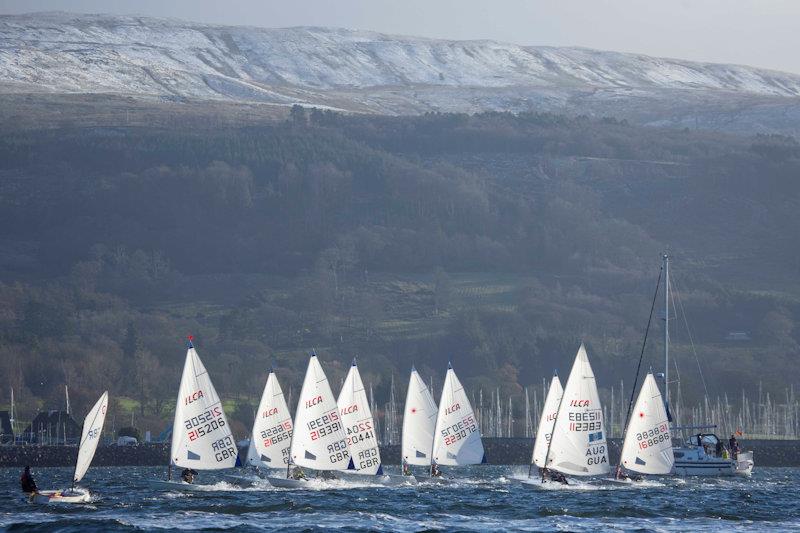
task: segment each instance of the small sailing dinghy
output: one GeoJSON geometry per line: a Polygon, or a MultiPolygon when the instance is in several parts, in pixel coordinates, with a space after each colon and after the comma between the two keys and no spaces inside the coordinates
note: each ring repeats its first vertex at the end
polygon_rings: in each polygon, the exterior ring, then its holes
{"type": "MultiPolygon", "coordinates": [[[[432,450],[438,410],[429,389],[419,375],[416,369],[412,367],[407,393],[404,411],[401,452],[404,470],[411,466],[425,466],[430,468],[432,461],[432,450]]],[[[408,468],[409,473],[406,477],[413,478],[408,468]]]]}
{"type": "Polygon", "coordinates": [[[304,488],[310,483],[306,478],[294,479],[291,469],[292,465],[304,468],[325,472],[346,470],[350,462],[350,458],[344,429],[337,404],[329,383],[316,355],[311,354],[296,412],[291,441],[290,456],[286,471],[286,477],[271,476],[266,478],[272,486],[283,488],[304,488]]]}
{"type": "Polygon", "coordinates": [[[148,484],[150,488],[161,490],[195,491],[208,489],[203,486],[172,479],[172,466],[194,471],[227,469],[235,467],[238,450],[223,410],[221,401],[211,381],[210,377],[192,343],[192,337],[188,337],[187,352],[177,400],[172,433],[170,462],[167,480],[150,480],[148,484]]]}
{"type": "Polygon", "coordinates": [[[541,484],[541,475],[534,475],[533,468],[535,466],[541,469],[545,467],[547,452],[561,401],[563,393],[563,389],[559,378],[556,373],[552,379],[544,404],[534,444],[531,463],[527,479],[521,480],[524,484],[541,484]]]}
{"type": "MultiPolygon", "coordinates": [[[[620,467],[637,474],[666,475],[671,473],[674,463],[674,457],[668,419],[662,396],[652,373],[648,373],[643,383],[626,429],[620,460],[620,467]]],[[[629,477],[620,479],[618,475],[613,481],[629,482],[633,480],[629,477]]]]}
{"type": "Polygon", "coordinates": [[[289,463],[289,459],[293,425],[283,392],[274,371],[270,371],[261,399],[251,435],[251,446],[256,454],[249,454],[247,461],[250,466],[283,469],[289,463]]]}
{"type": "Polygon", "coordinates": [[[486,463],[480,429],[475,415],[466,393],[450,364],[449,364],[441,395],[434,437],[431,467],[431,475],[427,477],[417,478],[421,481],[447,484],[448,480],[435,475],[439,465],[454,466],[462,466],[486,463]]]}
{"type": "MultiPolygon", "coordinates": [[[[545,456],[545,468],[564,476],[606,476],[610,470],[602,409],[594,376],[585,347],[581,344],[565,386],[554,423],[552,435],[545,456]]],[[[546,475],[542,475],[543,485],[550,485],[546,475]]],[[[556,482],[551,485],[561,485],[556,482]]]]}
{"type": "Polygon", "coordinates": [[[360,481],[364,481],[386,485],[396,485],[408,483],[408,479],[401,476],[390,476],[383,471],[374,420],[356,361],[354,359],[343,385],[337,403],[341,419],[345,429],[347,443],[350,456],[350,462],[347,470],[338,475],[343,478],[361,477],[360,481]]]}
{"type": "Polygon", "coordinates": [[[101,435],[108,406],[108,392],[105,391],[84,419],[73,479],[71,488],[62,490],[54,490],[38,491],[31,494],[30,499],[33,503],[43,504],[56,503],[86,503],[91,501],[91,495],[88,490],[76,487],[76,483],[81,481],[89,468],[96,451],[101,435]]]}
{"type": "Polygon", "coordinates": [[[274,469],[283,470],[289,462],[289,458],[293,424],[283,392],[274,371],[270,370],[262,395],[252,430],[246,457],[244,462],[246,466],[253,469],[253,475],[247,476],[225,476],[231,481],[237,484],[252,484],[262,478],[263,470],[274,469]]]}

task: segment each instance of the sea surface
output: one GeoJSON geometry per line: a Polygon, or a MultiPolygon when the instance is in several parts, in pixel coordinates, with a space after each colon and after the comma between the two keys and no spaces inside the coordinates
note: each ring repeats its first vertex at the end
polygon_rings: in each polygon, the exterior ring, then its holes
{"type": "MultiPolygon", "coordinates": [[[[582,484],[559,490],[544,490],[525,486],[516,479],[527,475],[527,467],[478,466],[448,469],[444,473],[457,479],[452,484],[385,487],[339,481],[315,484],[313,490],[273,489],[265,481],[245,489],[227,483],[222,473],[202,473],[198,482],[209,486],[202,493],[155,492],[147,487],[147,479],[164,479],[165,468],[121,467],[91,469],[81,484],[95,494],[93,503],[80,505],[36,505],[25,502],[18,488],[19,469],[0,469],[0,531],[142,531],[146,530],[327,531],[658,531],[800,531],[800,468],[757,468],[751,478],[701,479],[654,478],[633,486],[613,484],[582,484]]],[[[40,489],[67,487],[72,470],[68,468],[41,468],[32,470],[40,489]]]]}

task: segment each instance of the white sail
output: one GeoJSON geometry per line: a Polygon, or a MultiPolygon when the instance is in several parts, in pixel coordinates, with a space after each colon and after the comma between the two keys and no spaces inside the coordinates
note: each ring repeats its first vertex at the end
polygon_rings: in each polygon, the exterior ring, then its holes
{"type": "Polygon", "coordinates": [[[405,405],[402,433],[402,457],[406,464],[423,466],[431,464],[434,435],[438,410],[429,390],[416,370],[412,368],[405,405]]]}
{"type": "Polygon", "coordinates": [[[433,446],[433,462],[439,465],[461,465],[478,464],[484,462],[484,450],[477,421],[467,396],[461,384],[450,365],[449,365],[442,391],[439,407],[433,446]]]}
{"type": "Polygon", "coordinates": [[[343,385],[337,403],[342,423],[345,429],[347,446],[351,457],[349,468],[357,473],[374,475],[382,472],[380,455],[373,418],[360,374],[354,360],[343,385]]]}
{"type": "Polygon", "coordinates": [[[631,416],[626,432],[620,461],[625,468],[643,474],[670,474],[674,463],[674,458],[667,414],[660,391],[652,373],[648,373],[644,381],[631,416]]]}
{"type": "Polygon", "coordinates": [[[257,450],[256,449],[254,439],[253,441],[252,436],[249,440],[245,460],[245,464],[251,466],[259,468],[271,468],[271,465],[262,461],[257,450]]]}
{"type": "Polygon", "coordinates": [[[171,454],[171,463],[178,467],[202,470],[213,470],[230,468],[235,465],[238,451],[219,398],[206,370],[193,346],[189,343],[177,401],[172,435],[171,454]]]}
{"type": "Polygon", "coordinates": [[[247,462],[252,466],[278,468],[283,468],[288,464],[291,444],[292,430],[292,420],[280,385],[274,372],[270,372],[260,401],[251,436],[251,443],[248,451],[247,462]]]}
{"type": "Polygon", "coordinates": [[[291,449],[292,463],[305,467],[320,470],[347,470],[350,458],[346,442],[344,429],[338,411],[337,405],[326,376],[316,356],[312,355],[310,359],[298,404],[295,419],[291,449]]]}
{"type": "Polygon", "coordinates": [[[607,474],[610,470],[608,458],[605,428],[601,406],[594,376],[585,348],[581,345],[564,389],[562,402],[554,426],[546,467],[571,475],[586,476],[607,474]]]}
{"type": "Polygon", "coordinates": [[[105,391],[84,419],[81,438],[73,480],[76,483],[82,479],[87,471],[95,454],[101,435],[108,406],[108,392],[105,391]]]}
{"type": "Polygon", "coordinates": [[[532,459],[533,464],[539,467],[544,467],[548,448],[563,392],[562,386],[560,380],[556,374],[552,379],[544,404],[534,444],[532,459]]]}

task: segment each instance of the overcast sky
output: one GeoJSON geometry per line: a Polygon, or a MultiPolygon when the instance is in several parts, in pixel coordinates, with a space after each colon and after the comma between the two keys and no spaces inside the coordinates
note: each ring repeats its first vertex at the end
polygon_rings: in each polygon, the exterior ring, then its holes
{"type": "Polygon", "coordinates": [[[451,39],[492,39],[530,45],[570,45],[713,62],[739,63],[800,73],[800,0],[293,0],[0,0],[0,13],[15,13],[48,10],[168,16],[203,22],[238,25],[243,24],[270,27],[308,25],[331,26],[451,39]]]}

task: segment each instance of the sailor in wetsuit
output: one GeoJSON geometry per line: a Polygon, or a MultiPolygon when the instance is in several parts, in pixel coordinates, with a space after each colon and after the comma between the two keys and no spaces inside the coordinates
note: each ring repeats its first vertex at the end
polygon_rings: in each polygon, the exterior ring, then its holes
{"type": "Polygon", "coordinates": [[[566,478],[563,473],[556,471],[551,471],[547,468],[541,468],[540,471],[543,479],[552,481],[560,483],[564,485],[568,485],[568,482],[566,478]]]}
{"type": "Polygon", "coordinates": [[[439,469],[437,464],[433,463],[431,467],[431,477],[441,477],[442,475],[441,471],[439,469]]]}
{"type": "Polygon", "coordinates": [[[30,466],[25,466],[23,472],[20,477],[20,483],[22,492],[29,494],[37,492],[38,488],[37,487],[34,479],[30,472],[30,466]]]}
{"type": "Polygon", "coordinates": [[[195,470],[187,468],[182,471],[181,475],[181,479],[185,482],[189,484],[193,484],[195,477],[198,474],[195,470]]]}

